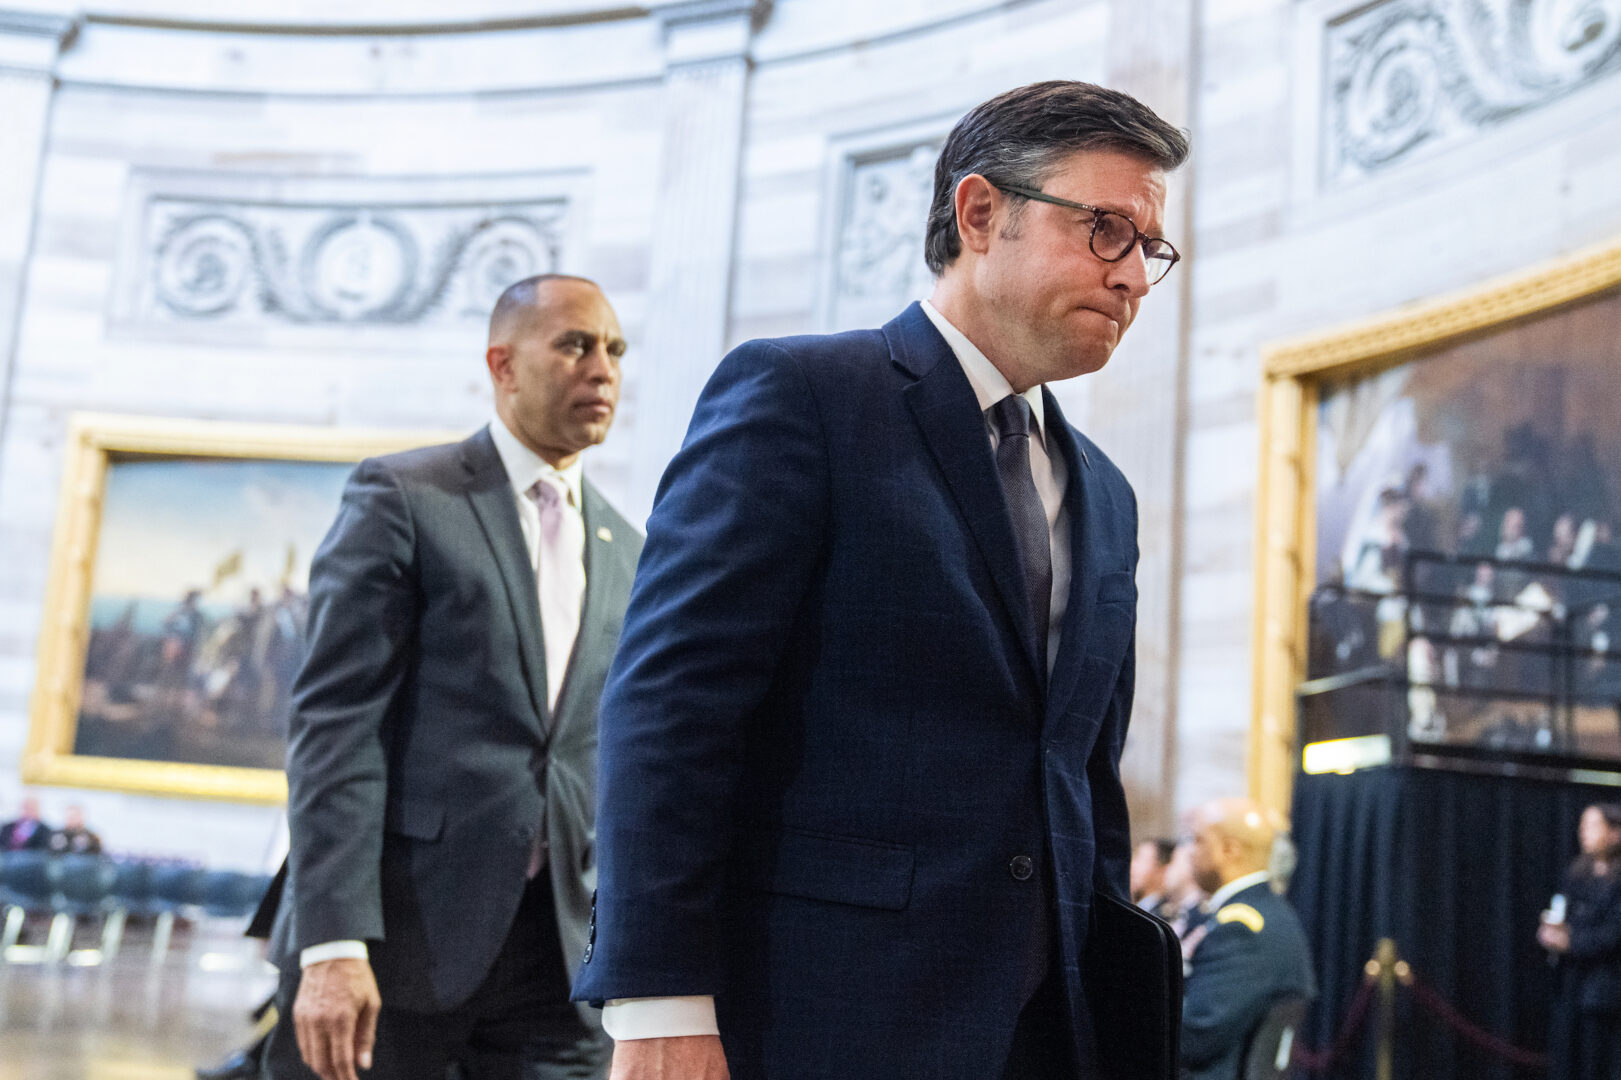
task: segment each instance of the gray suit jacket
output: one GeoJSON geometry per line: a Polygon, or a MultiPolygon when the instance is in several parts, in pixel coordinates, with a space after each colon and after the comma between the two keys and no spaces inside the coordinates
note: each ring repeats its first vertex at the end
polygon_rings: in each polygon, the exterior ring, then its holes
{"type": "MultiPolygon", "coordinates": [[[[421,1012],[442,1012],[463,1003],[484,979],[510,927],[526,884],[526,870],[537,829],[545,828],[563,952],[572,978],[586,944],[595,877],[594,816],[598,702],[618,638],[642,540],[588,482],[584,487],[587,588],[581,628],[554,715],[549,709],[537,583],[522,535],[511,485],[486,429],[463,442],[366,460],[349,479],[336,521],[312,562],[308,657],[295,686],[288,755],[290,851],[285,892],[275,917],[270,950],[283,965],[296,965],[301,949],[331,940],[366,940],[384,1004],[421,1012]]],[[[597,1010],[581,1009],[582,1018],[597,1026],[597,1010]]]]}

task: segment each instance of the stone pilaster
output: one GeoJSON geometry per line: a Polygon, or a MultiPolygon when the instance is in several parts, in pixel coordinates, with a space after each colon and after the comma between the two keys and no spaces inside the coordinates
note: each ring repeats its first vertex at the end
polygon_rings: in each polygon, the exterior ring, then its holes
{"type": "Polygon", "coordinates": [[[698,394],[723,354],[730,297],[743,122],[753,34],[770,5],[752,0],[689,0],[659,5],[654,13],[664,21],[667,63],[662,157],[650,257],[650,294],[645,335],[631,373],[635,405],[632,433],[635,445],[626,509],[633,519],[649,511],[660,475],[680,444],[698,394]]]}
{"type": "Polygon", "coordinates": [[[0,170],[0,436],[4,431],[17,344],[26,267],[32,240],[40,169],[54,87],[54,67],[63,48],[70,43],[78,27],[74,20],[63,17],[0,9],[0,118],[0,162],[6,163],[0,170]]]}
{"type": "MultiPolygon", "coordinates": [[[[1122,772],[1131,803],[1134,831],[1141,836],[1173,833],[1176,809],[1176,733],[1179,708],[1197,708],[1197,704],[1177,702],[1179,580],[1183,546],[1182,465],[1187,373],[1188,267],[1184,262],[1145,299],[1138,318],[1108,367],[1089,381],[1085,430],[1108,452],[1132,482],[1138,497],[1140,553],[1136,700],[1122,772]]],[[[1195,6],[1193,0],[1111,0],[1105,83],[1137,97],[1178,128],[1190,129],[1195,6]]],[[[1186,257],[1192,247],[1187,168],[1170,178],[1165,233],[1186,257]]]]}

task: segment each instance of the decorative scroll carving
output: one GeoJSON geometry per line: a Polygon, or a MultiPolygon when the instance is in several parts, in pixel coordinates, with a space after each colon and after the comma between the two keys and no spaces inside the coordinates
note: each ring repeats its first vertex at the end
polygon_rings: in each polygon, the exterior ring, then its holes
{"type": "Polygon", "coordinates": [[[1388,0],[1329,26],[1327,39],[1328,151],[1324,168],[1329,183],[1342,182],[1378,171],[1423,147],[1455,141],[1547,104],[1621,70],[1621,0],[1388,0]]]}
{"type": "Polygon", "coordinates": [[[136,315],[137,321],[172,322],[331,324],[411,324],[485,318],[502,290],[516,279],[558,268],[566,203],[563,199],[473,206],[362,205],[231,202],[155,197],[146,204],[143,288],[136,315]]]}
{"type": "Polygon", "coordinates": [[[911,300],[929,294],[933,278],[924,263],[923,252],[926,218],[933,188],[933,170],[940,143],[932,140],[854,159],[849,166],[843,216],[837,234],[833,319],[839,325],[863,324],[873,318],[886,319],[911,300]]]}

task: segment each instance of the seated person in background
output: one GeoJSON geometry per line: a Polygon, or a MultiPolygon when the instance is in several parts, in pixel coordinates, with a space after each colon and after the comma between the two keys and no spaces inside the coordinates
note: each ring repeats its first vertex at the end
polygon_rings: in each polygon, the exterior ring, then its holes
{"type": "Polygon", "coordinates": [[[41,820],[38,800],[32,796],[23,798],[20,818],[0,826],[0,852],[28,850],[44,850],[48,845],[53,830],[41,820]]]}
{"type": "Polygon", "coordinates": [[[1578,826],[1581,853],[1566,875],[1563,911],[1546,911],[1536,939],[1549,953],[1562,958],[1558,996],[1550,1034],[1551,1076],[1563,1080],[1614,1080],[1621,1075],[1621,802],[1588,806],[1578,826]]]}
{"type": "Polygon", "coordinates": [[[1129,882],[1132,899],[1140,908],[1157,914],[1165,899],[1164,886],[1165,870],[1175,850],[1175,841],[1159,838],[1140,841],[1135,847],[1129,869],[1129,882]]]}
{"type": "Polygon", "coordinates": [[[51,833],[48,840],[48,849],[54,854],[101,854],[102,843],[99,837],[85,826],[83,808],[77,805],[66,807],[64,827],[51,833]]]}
{"type": "Polygon", "coordinates": [[[1269,867],[1278,828],[1268,811],[1246,798],[1212,801],[1194,814],[1193,871],[1197,884],[1212,894],[1207,906],[1212,913],[1193,946],[1185,992],[1181,1047],[1182,1066],[1186,1080],[1239,1080],[1249,1039],[1275,1003],[1291,998],[1316,995],[1307,939],[1297,917],[1285,900],[1272,891],[1269,867]]]}
{"type": "Polygon", "coordinates": [[[1192,840],[1184,840],[1175,847],[1164,874],[1164,896],[1156,914],[1167,921],[1181,939],[1186,940],[1189,934],[1202,924],[1207,914],[1204,905],[1206,896],[1194,880],[1192,865],[1192,840]]]}

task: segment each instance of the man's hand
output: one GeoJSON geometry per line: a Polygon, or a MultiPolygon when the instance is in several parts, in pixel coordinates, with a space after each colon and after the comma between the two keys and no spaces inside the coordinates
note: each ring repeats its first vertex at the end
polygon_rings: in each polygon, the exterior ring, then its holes
{"type": "Polygon", "coordinates": [[[729,1080],[729,1073],[720,1039],[715,1034],[616,1041],[609,1080],[729,1080]]]}
{"type": "Polygon", "coordinates": [[[299,1049],[305,1063],[323,1080],[358,1080],[356,1068],[371,1069],[380,997],[368,960],[341,957],[305,967],[292,1011],[299,1049]]]}

